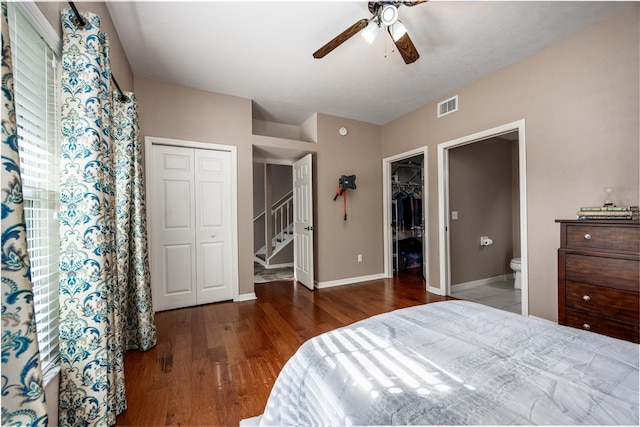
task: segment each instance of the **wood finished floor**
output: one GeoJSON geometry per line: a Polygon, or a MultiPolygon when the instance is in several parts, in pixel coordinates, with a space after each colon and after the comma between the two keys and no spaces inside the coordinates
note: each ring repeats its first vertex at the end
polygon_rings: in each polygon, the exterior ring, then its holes
{"type": "Polygon", "coordinates": [[[227,302],[156,313],[158,340],[156,347],[146,352],[130,351],[125,356],[125,376],[127,392],[128,409],[117,417],[117,425],[155,426],[164,425],[180,425],[237,426],[240,420],[261,414],[275,380],[282,367],[304,341],[322,333],[374,315],[400,308],[449,299],[426,292],[422,277],[413,273],[406,273],[399,277],[312,291],[299,284],[289,281],[255,285],[256,300],[237,303],[227,302]]]}

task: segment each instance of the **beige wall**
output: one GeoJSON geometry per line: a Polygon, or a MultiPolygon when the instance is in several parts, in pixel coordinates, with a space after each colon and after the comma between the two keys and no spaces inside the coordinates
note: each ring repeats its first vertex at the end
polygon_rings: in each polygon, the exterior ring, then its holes
{"type": "Polygon", "coordinates": [[[380,148],[380,126],[324,115],[318,115],[318,144],[275,138],[252,136],[251,100],[179,86],[136,76],[134,83],[139,106],[141,137],[150,136],[231,145],[238,147],[239,294],[253,293],[253,175],[245,172],[253,170],[253,144],[301,153],[307,151],[314,152],[315,218],[315,278],[320,282],[382,274],[382,210],[380,148]],[[340,174],[357,174],[358,189],[348,194],[349,221],[343,221],[341,201],[332,202],[340,174]],[[338,129],[343,126],[349,128],[349,134],[343,137],[338,134],[338,129]],[[357,254],[363,254],[363,262],[357,263],[357,254]]]}
{"type": "Polygon", "coordinates": [[[433,287],[440,282],[438,234],[437,189],[437,144],[522,119],[526,121],[526,133],[529,299],[530,314],[557,321],[557,249],[559,242],[559,226],[553,221],[557,218],[574,218],[578,207],[602,203],[605,187],[613,187],[617,204],[639,204],[639,97],[640,5],[634,4],[624,12],[589,28],[541,52],[456,91],[459,96],[459,111],[436,120],[436,103],[430,103],[384,126],[382,133],[382,156],[386,157],[422,146],[429,146],[429,278],[433,287]]]}
{"type": "Polygon", "coordinates": [[[449,177],[450,211],[458,211],[458,220],[450,220],[451,285],[504,275],[511,272],[509,264],[513,256],[512,215],[512,153],[511,142],[500,138],[491,139],[449,150],[449,177]],[[486,236],[494,240],[491,246],[480,246],[480,236],[486,236]]]}
{"type": "Polygon", "coordinates": [[[315,238],[317,245],[317,280],[324,282],[366,276],[383,273],[382,176],[380,138],[380,126],[322,114],[318,114],[318,147],[315,186],[317,194],[317,209],[315,238]],[[341,197],[334,201],[340,175],[356,175],[356,190],[347,190],[347,222],[343,218],[343,202],[341,197]],[[347,136],[339,136],[338,129],[343,126],[349,130],[347,136]],[[362,254],[363,261],[358,264],[357,259],[358,254],[362,254]]]}
{"type": "MultiPolygon", "coordinates": [[[[111,62],[111,70],[117,81],[123,91],[133,91],[133,74],[131,68],[108,10],[104,2],[74,2],[78,10],[82,12],[86,11],[91,12],[100,16],[100,27],[102,31],[107,33],[109,37],[109,42],[111,62]]],[[[62,33],[61,22],[60,18],[62,9],[69,8],[68,2],[62,2],[53,1],[49,2],[38,2],[36,3],[47,19],[60,36],[62,33]]]]}
{"type": "MultiPolygon", "coordinates": [[[[135,76],[134,82],[135,92],[138,102],[139,120],[142,139],[149,136],[226,145],[237,146],[238,174],[238,240],[239,294],[253,293],[253,202],[252,198],[253,186],[253,166],[251,140],[251,100],[209,92],[135,76]]],[[[147,200],[154,196],[147,194],[147,200]]]]}

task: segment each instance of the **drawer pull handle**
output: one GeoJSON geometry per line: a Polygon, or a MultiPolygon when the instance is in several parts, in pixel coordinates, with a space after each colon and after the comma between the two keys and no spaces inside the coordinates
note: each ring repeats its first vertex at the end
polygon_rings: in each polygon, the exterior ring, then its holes
{"type": "Polygon", "coordinates": [[[590,301],[591,299],[589,295],[584,295],[583,298],[584,301],[590,301]]]}
{"type": "Polygon", "coordinates": [[[591,328],[590,324],[586,323],[584,325],[583,323],[583,328],[587,330],[590,330],[591,328]]]}
{"type": "Polygon", "coordinates": [[[585,240],[591,240],[592,236],[591,235],[587,233],[587,234],[584,235],[585,240]]]}

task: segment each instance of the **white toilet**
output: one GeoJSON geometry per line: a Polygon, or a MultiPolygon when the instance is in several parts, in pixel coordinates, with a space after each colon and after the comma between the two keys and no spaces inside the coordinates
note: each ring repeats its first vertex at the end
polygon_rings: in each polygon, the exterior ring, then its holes
{"type": "Polygon", "coordinates": [[[517,258],[513,258],[510,263],[510,267],[513,271],[515,275],[515,279],[514,286],[515,289],[521,289],[521,258],[519,257],[517,258]]]}

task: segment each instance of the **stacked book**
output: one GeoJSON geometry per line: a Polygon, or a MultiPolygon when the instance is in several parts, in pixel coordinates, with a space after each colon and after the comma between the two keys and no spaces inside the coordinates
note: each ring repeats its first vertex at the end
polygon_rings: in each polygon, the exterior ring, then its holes
{"type": "Polygon", "coordinates": [[[604,205],[606,206],[592,207],[581,207],[577,214],[578,219],[604,219],[627,220],[636,220],[640,219],[640,208],[637,206],[622,206],[604,205]]]}

